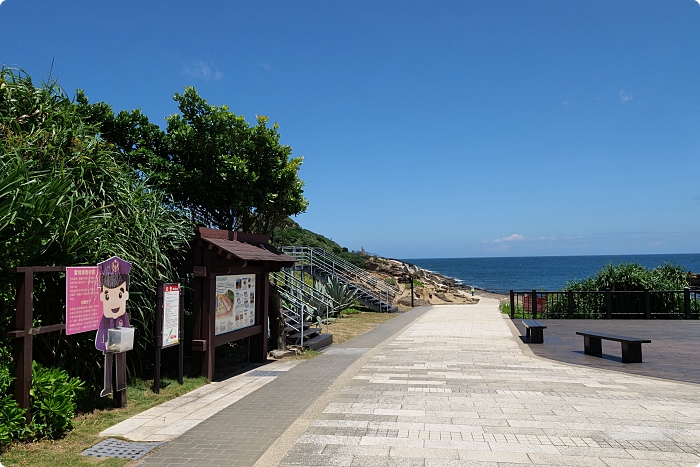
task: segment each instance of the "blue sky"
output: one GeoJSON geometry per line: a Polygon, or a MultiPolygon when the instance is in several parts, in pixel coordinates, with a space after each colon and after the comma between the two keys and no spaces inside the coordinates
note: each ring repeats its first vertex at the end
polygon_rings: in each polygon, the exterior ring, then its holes
{"type": "Polygon", "coordinates": [[[118,110],[140,108],[156,123],[178,110],[171,96],[191,84],[212,104],[225,104],[252,123],[257,113],[279,123],[283,142],[306,160],[300,173],[310,205],[307,212],[297,218],[301,225],[351,248],[402,258],[603,254],[700,253],[700,28],[700,4],[694,0],[441,1],[265,2],[212,1],[122,2],[6,0],[0,6],[0,63],[24,68],[37,82],[51,71],[68,92],[83,88],[92,102],[105,101],[118,110]]]}

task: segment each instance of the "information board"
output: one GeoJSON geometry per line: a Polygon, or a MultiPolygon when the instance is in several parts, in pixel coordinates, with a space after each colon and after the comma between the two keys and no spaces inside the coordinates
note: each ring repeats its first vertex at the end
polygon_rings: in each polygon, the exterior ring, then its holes
{"type": "Polygon", "coordinates": [[[215,336],[254,325],[255,323],[255,274],[250,275],[228,275],[216,277],[216,297],[217,301],[215,323],[215,336]]]}
{"type": "Polygon", "coordinates": [[[99,267],[66,267],[66,334],[68,335],[97,330],[99,326],[102,315],[100,297],[100,278],[99,267]]]}
{"type": "Polygon", "coordinates": [[[179,344],[179,329],[180,307],[180,293],[179,284],[163,284],[163,308],[162,331],[162,346],[163,348],[179,344]]]}

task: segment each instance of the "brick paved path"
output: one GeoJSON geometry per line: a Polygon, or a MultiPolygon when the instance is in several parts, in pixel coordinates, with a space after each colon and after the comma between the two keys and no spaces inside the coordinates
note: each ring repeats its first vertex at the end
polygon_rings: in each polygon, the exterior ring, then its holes
{"type": "Polygon", "coordinates": [[[220,411],[142,460],[136,466],[204,466],[208,467],[225,466],[252,466],[269,447],[276,440],[330,387],[343,372],[372,348],[382,343],[425,312],[428,308],[418,307],[393,319],[350,341],[333,347],[323,354],[296,366],[259,389],[220,411]]]}
{"type": "Polygon", "coordinates": [[[696,466],[700,461],[700,386],[565,364],[526,355],[512,333],[509,320],[498,312],[496,300],[483,299],[478,305],[437,307],[415,310],[295,368],[217,414],[147,458],[143,465],[180,465],[333,466],[477,466],[486,467],[522,465],[627,466],[696,466]]]}
{"type": "Polygon", "coordinates": [[[670,382],[598,369],[567,365],[524,355],[495,301],[484,300],[477,306],[435,306],[383,349],[369,356],[351,382],[329,402],[281,458],[280,466],[509,466],[513,465],[636,466],[696,466],[700,461],[700,385],[670,382]]]}

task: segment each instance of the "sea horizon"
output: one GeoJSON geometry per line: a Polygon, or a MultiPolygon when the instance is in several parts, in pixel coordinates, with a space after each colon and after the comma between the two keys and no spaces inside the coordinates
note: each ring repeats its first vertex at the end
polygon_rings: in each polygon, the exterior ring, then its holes
{"type": "Polygon", "coordinates": [[[700,273],[700,253],[686,253],[682,254],[656,254],[537,256],[453,258],[414,258],[400,260],[454,279],[466,285],[494,292],[505,293],[511,290],[541,290],[552,291],[562,289],[568,281],[583,279],[593,275],[599,270],[609,264],[636,263],[651,269],[666,263],[671,263],[682,267],[687,271],[700,273]]]}

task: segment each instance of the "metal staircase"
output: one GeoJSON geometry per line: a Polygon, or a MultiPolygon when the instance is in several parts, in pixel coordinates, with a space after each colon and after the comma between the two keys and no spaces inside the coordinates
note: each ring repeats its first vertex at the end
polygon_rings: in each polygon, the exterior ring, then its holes
{"type": "Polygon", "coordinates": [[[357,299],[362,303],[375,311],[384,312],[392,312],[397,310],[396,306],[392,305],[396,294],[394,289],[372,273],[360,268],[321,248],[288,246],[282,248],[283,252],[295,258],[297,262],[292,269],[309,273],[325,282],[331,277],[335,277],[356,292],[357,299]]]}
{"type": "Polygon", "coordinates": [[[292,269],[284,269],[278,272],[270,273],[270,282],[277,286],[280,296],[282,308],[282,315],[285,322],[285,333],[288,344],[316,350],[331,345],[333,341],[332,336],[328,332],[328,318],[338,308],[334,300],[305,282],[303,278],[296,277],[292,269]],[[327,333],[323,334],[322,325],[325,321],[327,333]]]}

